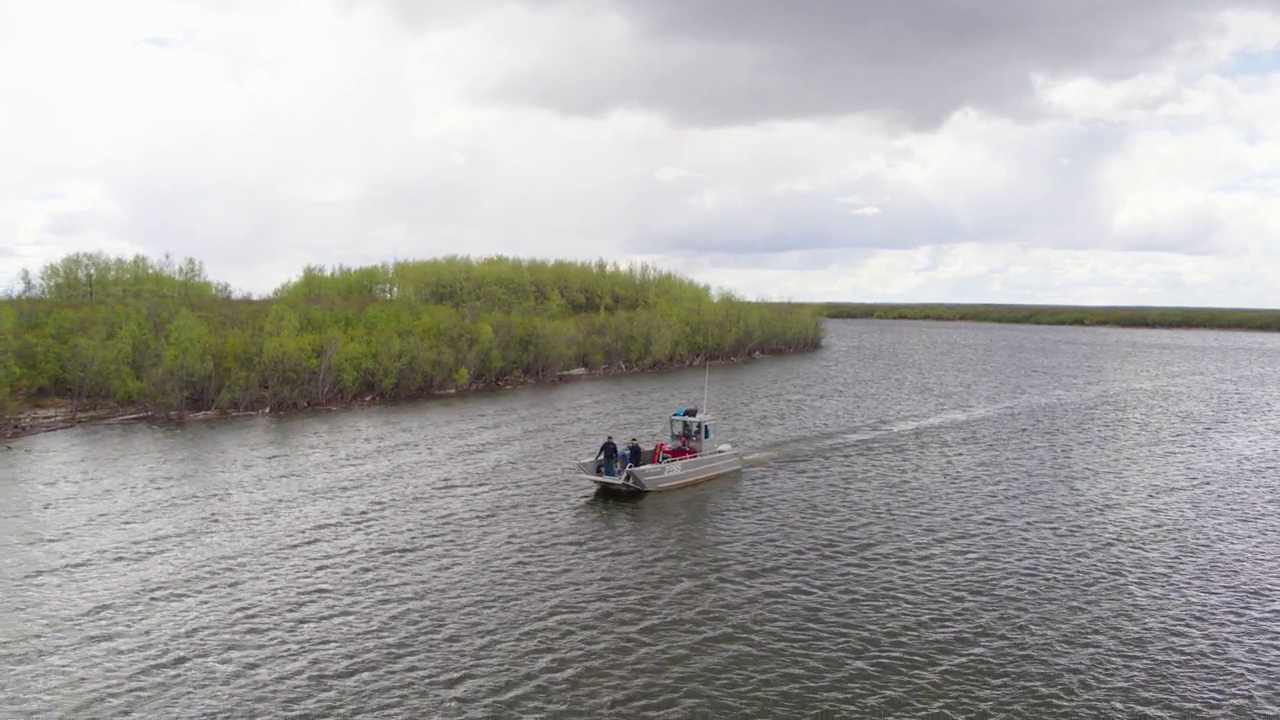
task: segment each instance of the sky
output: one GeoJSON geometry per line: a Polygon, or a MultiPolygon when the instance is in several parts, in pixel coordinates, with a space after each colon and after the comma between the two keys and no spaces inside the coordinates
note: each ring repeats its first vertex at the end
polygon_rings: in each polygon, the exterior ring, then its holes
{"type": "Polygon", "coordinates": [[[77,251],[198,258],[211,276],[242,290],[264,294],[310,265],[356,265],[457,254],[651,263],[747,298],[796,301],[1020,303],[1280,307],[1280,5],[1271,0],[906,0],[894,3],[845,0],[271,0],[7,0],[0,12],[0,287],[13,286],[19,273],[77,251]]]}

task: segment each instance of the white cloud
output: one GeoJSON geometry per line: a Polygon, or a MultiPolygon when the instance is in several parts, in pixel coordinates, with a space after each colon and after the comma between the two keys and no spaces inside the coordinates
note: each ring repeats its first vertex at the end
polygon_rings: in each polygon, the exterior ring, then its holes
{"type": "MultiPolygon", "coordinates": [[[[1280,271],[1280,73],[1233,75],[1225,70],[1240,52],[1268,51],[1280,44],[1280,15],[1227,12],[1128,77],[1040,73],[1031,87],[1042,113],[1017,117],[962,107],[937,127],[906,132],[870,113],[720,125],[683,125],[638,102],[578,116],[500,102],[490,92],[524,68],[570,64],[588,41],[593,57],[624,57],[638,32],[608,6],[483,4],[435,17],[420,9],[411,22],[379,3],[66,2],[13,2],[0,7],[0,86],[8,89],[0,133],[0,283],[71,250],[190,254],[205,260],[212,274],[246,290],[266,291],[308,263],[363,263],[455,253],[654,260],[747,295],[812,299],[1278,305],[1271,279],[1280,271]]],[[[568,103],[583,76],[599,89],[613,80],[607,64],[578,66],[574,78],[544,78],[538,92],[558,91],[568,103]]],[[[681,44],[672,57],[698,58],[693,45],[681,44]]]]}
{"type": "Polygon", "coordinates": [[[683,179],[694,178],[700,178],[706,176],[681,168],[664,166],[654,170],[653,175],[658,181],[669,182],[683,179]]]}
{"type": "Polygon", "coordinates": [[[693,274],[737,291],[777,300],[876,302],[994,302],[1034,304],[1096,304],[1187,305],[1217,307],[1251,307],[1275,285],[1267,268],[1244,269],[1227,260],[1154,253],[1036,249],[974,245],[876,251],[868,257],[824,267],[804,269],[733,266],[708,262],[693,274]],[[751,293],[749,288],[766,288],[765,292],[751,293]]]}

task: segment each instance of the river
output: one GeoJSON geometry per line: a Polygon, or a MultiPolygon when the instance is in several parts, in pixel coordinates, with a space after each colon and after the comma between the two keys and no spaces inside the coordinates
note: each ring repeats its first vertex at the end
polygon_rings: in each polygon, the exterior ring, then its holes
{"type": "Polygon", "coordinates": [[[1280,336],[1249,333],[830,320],[823,350],[711,368],[708,401],[721,438],[748,453],[743,472],[691,488],[624,501],[602,497],[569,476],[573,459],[594,454],[605,435],[653,437],[673,409],[703,401],[702,368],[514,389],[390,406],[164,426],[88,426],[21,439],[0,457],[0,717],[309,717],[357,714],[387,717],[791,717],[828,711],[831,716],[1117,717],[1129,714],[1261,717],[1280,709],[1280,336]]]}

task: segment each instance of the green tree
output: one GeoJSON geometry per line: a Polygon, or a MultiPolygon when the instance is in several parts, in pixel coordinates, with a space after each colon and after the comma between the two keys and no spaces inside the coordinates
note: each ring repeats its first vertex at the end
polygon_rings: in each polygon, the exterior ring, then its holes
{"type": "Polygon", "coordinates": [[[0,306],[0,397],[24,402],[55,397],[81,402],[155,403],[158,408],[178,411],[279,409],[371,397],[414,397],[442,390],[549,377],[572,367],[659,367],[703,358],[811,348],[821,343],[820,309],[808,306],[750,303],[725,296],[713,297],[708,288],[652,266],[624,268],[616,264],[458,257],[354,267],[309,266],[262,301],[236,296],[225,283],[211,281],[198,261],[77,253],[44,266],[36,276],[25,272],[19,291],[0,306]]]}
{"type": "Polygon", "coordinates": [[[213,336],[208,325],[200,316],[188,309],[182,308],[169,325],[163,365],[161,371],[161,386],[164,390],[167,403],[181,414],[185,412],[191,402],[202,408],[207,407],[214,396],[214,349],[213,336]]]}

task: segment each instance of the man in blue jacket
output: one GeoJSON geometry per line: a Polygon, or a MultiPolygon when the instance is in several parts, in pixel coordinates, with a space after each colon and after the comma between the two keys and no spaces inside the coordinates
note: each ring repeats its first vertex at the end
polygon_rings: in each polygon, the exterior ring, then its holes
{"type": "Polygon", "coordinates": [[[604,476],[616,476],[616,463],[618,456],[618,449],[611,436],[608,436],[606,440],[602,445],[596,456],[597,459],[603,455],[604,461],[604,476]]]}

